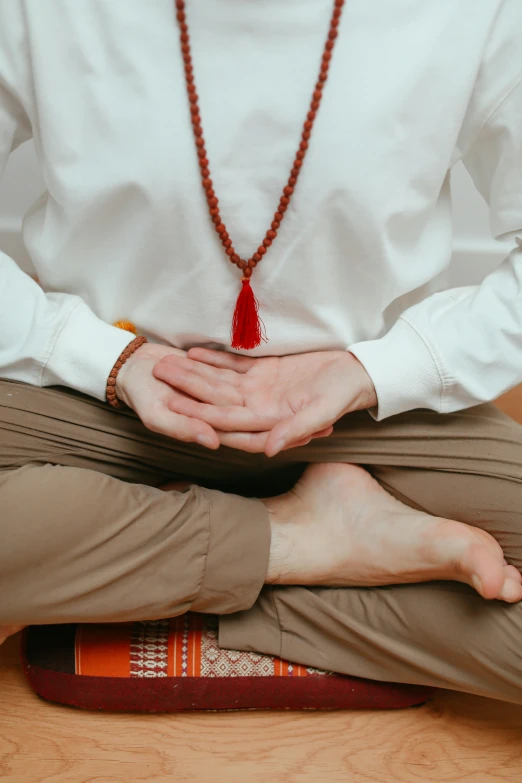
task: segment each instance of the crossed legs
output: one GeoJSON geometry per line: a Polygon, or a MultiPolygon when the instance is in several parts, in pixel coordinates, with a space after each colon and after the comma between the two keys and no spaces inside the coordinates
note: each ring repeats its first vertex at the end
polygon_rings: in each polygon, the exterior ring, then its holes
{"type": "Polygon", "coordinates": [[[522,564],[522,440],[519,427],[489,406],[445,417],[418,411],[377,425],[367,414],[354,414],[341,421],[332,437],[271,460],[223,450],[215,454],[149,433],[132,413],[120,413],[72,392],[0,382],[0,564],[1,624],[144,619],[173,615],[190,609],[220,613],[220,642],[225,646],[284,655],[302,663],[378,679],[435,684],[522,702],[522,667],[518,653],[522,622],[518,569],[522,564]],[[155,487],[174,477],[194,480],[190,490],[161,492],[155,487]],[[368,587],[385,581],[413,582],[404,586],[368,587]],[[277,586],[310,582],[333,587],[277,586]],[[263,502],[238,495],[275,496],[263,502]],[[486,596],[502,599],[485,601],[470,585],[486,596]],[[301,475],[297,488],[282,498],[301,475]],[[462,650],[463,638],[474,647],[462,650]]]}

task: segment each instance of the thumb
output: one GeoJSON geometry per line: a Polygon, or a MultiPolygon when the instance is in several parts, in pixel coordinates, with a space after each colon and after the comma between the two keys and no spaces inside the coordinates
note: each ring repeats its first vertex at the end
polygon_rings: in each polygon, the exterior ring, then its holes
{"type": "Polygon", "coordinates": [[[321,404],[317,402],[305,408],[294,415],[276,424],[269,434],[265,446],[265,454],[269,457],[273,457],[281,451],[288,445],[311,436],[318,432],[327,428],[334,423],[332,417],[326,412],[321,404]]]}

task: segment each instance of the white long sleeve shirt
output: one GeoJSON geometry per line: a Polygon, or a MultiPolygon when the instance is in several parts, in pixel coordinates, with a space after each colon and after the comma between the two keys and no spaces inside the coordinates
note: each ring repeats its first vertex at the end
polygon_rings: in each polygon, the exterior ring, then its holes
{"type": "MultiPolygon", "coordinates": [[[[269,340],[251,354],[259,356],[336,349],[350,349],[366,367],[377,389],[379,419],[420,406],[446,413],[492,399],[522,380],[522,0],[346,0],[330,73],[298,185],[276,239],[252,279],[269,340]],[[490,205],[492,235],[506,242],[506,259],[480,286],[440,290],[453,251],[449,171],[461,158],[490,205]]],[[[25,217],[22,234],[42,287],[0,253],[0,376],[42,386],[61,384],[104,400],[106,379],[117,357],[133,336],[112,326],[117,319],[131,319],[150,340],[184,348],[200,345],[229,349],[231,316],[240,284],[238,270],[228,262],[211,223],[200,181],[185,89],[173,0],[0,0],[0,166],[19,143],[33,136],[47,188],[25,217]]],[[[213,180],[224,220],[239,254],[248,257],[264,237],[290,169],[318,70],[333,0],[187,0],[196,79],[213,180]]]]}

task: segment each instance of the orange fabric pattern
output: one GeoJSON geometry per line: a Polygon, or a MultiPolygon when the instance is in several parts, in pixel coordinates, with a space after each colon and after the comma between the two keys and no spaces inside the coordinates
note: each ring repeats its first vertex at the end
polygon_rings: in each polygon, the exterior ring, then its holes
{"type": "Polygon", "coordinates": [[[75,657],[76,673],[85,675],[127,678],[131,676],[130,669],[130,638],[132,627],[125,625],[84,624],[77,626],[76,635],[75,657]]]}
{"type": "Polygon", "coordinates": [[[136,678],[187,677],[305,677],[330,673],[298,665],[271,656],[248,652],[220,649],[217,638],[217,617],[189,613],[169,620],[105,625],[78,625],[75,644],[76,674],[104,677],[136,678]]]}

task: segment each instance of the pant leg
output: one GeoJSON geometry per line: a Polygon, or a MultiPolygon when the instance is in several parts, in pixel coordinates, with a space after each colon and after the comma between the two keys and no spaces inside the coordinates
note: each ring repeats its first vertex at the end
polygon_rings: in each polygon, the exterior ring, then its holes
{"type": "MultiPolygon", "coordinates": [[[[253,608],[220,619],[219,645],[228,648],[274,654],[304,664],[362,677],[436,686],[464,691],[522,704],[522,603],[511,605],[483,599],[468,586],[452,582],[434,582],[425,584],[362,588],[265,587],[253,608]]],[[[508,561],[522,568],[522,428],[489,405],[446,416],[417,411],[378,424],[366,415],[349,416],[339,423],[333,438],[311,444],[297,454],[307,461],[339,461],[363,464],[387,490],[407,504],[433,514],[461,520],[487,530],[502,544],[508,561]]],[[[292,458],[288,451],[282,461],[292,458]]]]}
{"type": "MultiPolygon", "coordinates": [[[[195,486],[184,492],[163,492],[151,485],[175,475],[202,474],[219,476],[226,471],[226,453],[218,461],[215,454],[149,432],[131,412],[117,411],[83,395],[56,389],[44,389],[0,380],[0,625],[84,621],[118,621],[163,618],[189,610],[226,613],[253,605],[266,576],[270,541],[268,516],[261,502],[195,486]]],[[[232,471],[236,471],[235,455],[229,453],[232,471]]],[[[243,460],[243,471],[248,470],[248,460],[243,460]]]]}

